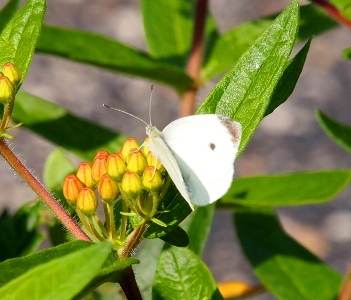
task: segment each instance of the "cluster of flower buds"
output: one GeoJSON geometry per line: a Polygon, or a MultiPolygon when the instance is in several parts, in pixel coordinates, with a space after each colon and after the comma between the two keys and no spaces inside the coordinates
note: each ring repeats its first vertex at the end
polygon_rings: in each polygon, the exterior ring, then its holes
{"type": "Polygon", "coordinates": [[[81,163],[75,175],[70,175],[65,178],[63,188],[64,196],[69,203],[74,206],[83,225],[95,236],[101,240],[109,239],[122,244],[126,238],[129,217],[137,217],[139,226],[145,222],[152,220],[157,211],[157,207],[163,196],[168,185],[164,184],[165,180],[165,169],[152,153],[146,145],[141,148],[137,140],[133,138],[128,138],[118,153],[110,154],[106,151],[99,151],[95,157],[93,163],[85,162],[81,163]],[[123,228],[115,228],[114,204],[120,198],[123,200],[121,214],[123,228]],[[102,224],[96,212],[98,207],[99,199],[101,199],[104,209],[106,225],[102,224]]]}
{"type": "Polygon", "coordinates": [[[0,116],[2,117],[0,125],[0,136],[3,135],[10,138],[12,137],[6,134],[5,135],[5,131],[10,128],[7,127],[9,122],[10,121],[14,103],[15,95],[17,89],[21,79],[21,73],[14,64],[9,62],[3,65],[0,71],[0,99],[1,109],[0,116]]]}

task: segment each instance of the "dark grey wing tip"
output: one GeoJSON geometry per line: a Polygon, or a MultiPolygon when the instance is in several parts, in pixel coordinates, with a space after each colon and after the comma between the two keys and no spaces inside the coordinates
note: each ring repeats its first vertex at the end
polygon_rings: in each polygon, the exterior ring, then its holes
{"type": "Polygon", "coordinates": [[[237,143],[240,142],[241,138],[242,128],[241,124],[239,122],[235,121],[229,117],[221,115],[217,115],[220,120],[222,123],[229,131],[232,136],[232,139],[233,143],[237,143]]]}

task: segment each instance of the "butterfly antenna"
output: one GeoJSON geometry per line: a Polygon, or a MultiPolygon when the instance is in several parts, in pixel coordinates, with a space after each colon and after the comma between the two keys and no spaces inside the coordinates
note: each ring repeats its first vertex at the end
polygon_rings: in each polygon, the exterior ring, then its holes
{"type": "Polygon", "coordinates": [[[115,108],[109,106],[105,104],[103,104],[104,107],[114,110],[118,111],[133,117],[136,119],[137,119],[142,122],[146,125],[148,125],[145,121],[138,117],[132,114],[122,110],[115,108]]]}
{"type": "Polygon", "coordinates": [[[151,110],[151,106],[153,91],[153,85],[151,85],[150,97],[149,104],[149,115],[150,125],[152,125],[151,110]]]}

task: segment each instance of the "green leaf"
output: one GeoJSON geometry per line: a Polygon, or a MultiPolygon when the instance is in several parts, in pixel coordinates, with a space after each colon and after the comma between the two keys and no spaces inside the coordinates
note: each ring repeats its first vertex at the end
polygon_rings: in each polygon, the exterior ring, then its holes
{"type": "Polygon", "coordinates": [[[215,210],[216,205],[214,202],[213,204],[200,207],[200,206],[196,208],[194,212],[188,216],[186,220],[182,223],[182,227],[188,234],[190,242],[188,248],[198,255],[200,257],[202,256],[206,242],[208,236],[211,228],[213,217],[215,210]]]}
{"type": "Polygon", "coordinates": [[[0,289],[0,298],[4,300],[9,299],[37,299],[43,300],[48,299],[53,300],[58,299],[63,300],[65,299],[70,300],[91,280],[100,269],[111,250],[111,243],[100,243],[51,261],[38,266],[13,280],[8,284],[0,289]]]}
{"type": "Polygon", "coordinates": [[[351,152],[351,126],[348,126],[336,121],[325,114],[321,111],[319,109],[316,113],[317,117],[317,119],[322,127],[331,139],[333,140],[349,152],[351,152]]]}
{"type": "Polygon", "coordinates": [[[295,87],[303,68],[307,55],[310,46],[311,40],[309,40],[301,50],[297,53],[295,57],[290,60],[287,65],[282,76],[279,81],[269,103],[268,107],[266,108],[265,115],[266,116],[271,113],[280,105],[285,102],[292,93],[295,87]]]}
{"type": "Polygon", "coordinates": [[[311,204],[322,203],[332,199],[351,181],[351,171],[347,170],[335,170],[331,171],[311,172],[304,172],[281,175],[271,175],[240,178],[234,180],[231,187],[225,196],[224,195],[218,204],[221,207],[232,208],[239,205],[249,207],[268,207],[311,204]]]}
{"type": "Polygon", "coordinates": [[[325,300],[336,299],[342,279],[342,276],[330,268],[286,234],[280,226],[275,214],[270,209],[265,210],[240,210],[235,213],[235,225],[240,242],[245,253],[252,265],[256,274],[264,286],[268,288],[278,299],[291,300],[325,300]]]}
{"type": "Polygon", "coordinates": [[[174,230],[167,234],[161,237],[161,239],[171,245],[178,247],[187,247],[189,244],[189,238],[187,234],[181,227],[178,226],[174,228],[174,230]]]}
{"type": "Polygon", "coordinates": [[[10,259],[4,262],[0,263],[0,287],[4,285],[10,281],[18,277],[36,267],[44,263],[48,262],[52,260],[74,252],[85,247],[92,245],[92,242],[82,241],[74,241],[59,246],[37,252],[33,254],[26,256],[18,258],[10,259]]]}
{"type": "Polygon", "coordinates": [[[181,92],[192,85],[192,80],[185,72],[180,69],[158,61],[141,51],[130,47],[110,38],[92,33],[70,29],[44,25],[41,34],[37,47],[37,51],[62,57],[75,61],[81,62],[93,65],[113,71],[141,77],[161,82],[171,86],[181,92]]]}
{"type": "Polygon", "coordinates": [[[331,0],[327,2],[329,2],[334,5],[335,5],[338,10],[340,10],[340,11],[343,16],[349,20],[351,20],[351,1],[349,0],[331,0]]]}
{"type": "Polygon", "coordinates": [[[171,183],[165,196],[157,210],[163,211],[160,213],[155,215],[155,218],[161,221],[167,225],[167,227],[163,227],[153,222],[150,223],[146,229],[144,234],[144,238],[152,239],[155,238],[159,238],[173,231],[175,227],[179,225],[192,211],[188,204],[177,190],[172,182],[171,183]]]}
{"type": "Polygon", "coordinates": [[[45,0],[28,0],[26,4],[20,9],[6,26],[0,36],[0,66],[8,62],[13,62],[22,73],[21,83],[22,83],[27,74],[28,70],[34,51],[37,40],[39,36],[42,23],[45,11],[45,0]]]}
{"type": "Polygon", "coordinates": [[[213,113],[222,114],[230,117],[241,123],[243,132],[239,153],[241,153],[250,139],[264,115],[272,94],[278,82],[284,71],[286,63],[288,59],[294,44],[297,30],[299,10],[297,1],[293,1],[277,18],[256,41],[252,46],[241,58],[232,70],[223,77],[201,105],[197,112],[199,114],[213,113]]]}
{"type": "Polygon", "coordinates": [[[214,300],[223,298],[217,288],[216,282],[213,278],[211,273],[207,267],[196,254],[186,248],[177,248],[171,247],[162,252],[158,263],[156,276],[153,287],[153,300],[181,299],[185,300],[204,299],[209,299],[214,300]]]}
{"type": "Polygon", "coordinates": [[[23,128],[27,128],[55,144],[73,153],[84,160],[92,161],[97,151],[101,150],[105,150],[112,153],[117,152],[122,145],[126,137],[96,124],[73,115],[61,107],[41,99],[22,92],[16,94],[15,108],[12,117],[15,122],[24,122],[23,128]]]}
{"type": "Polygon", "coordinates": [[[151,291],[152,293],[152,283],[153,285],[156,269],[161,252],[165,243],[159,239],[154,240],[147,240],[143,243],[142,247],[137,256],[141,263],[133,267],[136,274],[138,274],[137,278],[139,288],[142,294],[143,300],[151,300],[152,298],[151,291]]]}
{"type": "MultiPolygon", "coordinates": [[[[143,20],[146,40],[152,55],[161,61],[175,66],[179,68],[185,69],[187,63],[193,40],[196,2],[185,0],[170,0],[166,1],[160,0],[144,0],[140,2],[143,16],[143,20]]],[[[206,53],[218,36],[217,27],[213,18],[208,14],[205,24],[204,42],[205,48],[206,53]]]]}
{"type": "Polygon", "coordinates": [[[11,19],[14,15],[18,9],[20,4],[21,0],[9,0],[3,8],[1,9],[0,14],[0,32],[4,29],[6,25],[11,19]]]}
{"type": "MultiPolygon", "coordinates": [[[[273,21],[276,15],[273,15],[256,20],[243,23],[220,36],[216,41],[212,49],[204,62],[204,66],[202,70],[202,80],[205,82],[214,77],[231,69],[242,55],[254,42],[273,21]]],[[[300,11],[299,29],[296,43],[310,38],[314,35],[319,35],[326,31],[339,26],[340,25],[329,16],[320,8],[313,4],[301,6],[300,11]]]]}
{"type": "Polygon", "coordinates": [[[12,217],[7,210],[4,210],[0,217],[0,243],[1,247],[0,256],[0,261],[3,261],[7,259],[26,255],[36,250],[37,248],[45,238],[44,234],[40,231],[42,207],[38,201],[37,203],[24,204],[12,217]]]}

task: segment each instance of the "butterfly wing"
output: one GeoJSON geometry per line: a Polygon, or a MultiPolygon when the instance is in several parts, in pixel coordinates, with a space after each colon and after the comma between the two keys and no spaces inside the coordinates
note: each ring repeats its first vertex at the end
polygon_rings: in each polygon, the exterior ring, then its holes
{"type": "Polygon", "coordinates": [[[146,131],[149,137],[149,142],[147,143],[151,151],[160,161],[167,171],[172,180],[183,197],[189,204],[192,209],[194,209],[190,201],[190,197],[187,188],[183,179],[182,174],[177,161],[174,156],[172,152],[168,146],[163,138],[163,134],[154,126],[148,124],[146,131]]]}
{"type": "MultiPolygon", "coordinates": [[[[232,182],[234,173],[234,160],[236,156],[240,142],[241,136],[241,125],[237,122],[225,116],[212,114],[206,115],[195,115],[179,119],[169,124],[162,132],[160,136],[168,147],[178,166],[185,183],[181,188],[186,188],[189,195],[191,203],[198,205],[206,205],[215,201],[225,194],[232,182]]],[[[162,159],[162,155],[159,155],[160,159],[176,185],[179,191],[183,194],[179,187],[179,177],[174,181],[174,171],[169,172],[167,165],[162,159]]],[[[170,153],[165,155],[168,161],[170,153]]]]}

